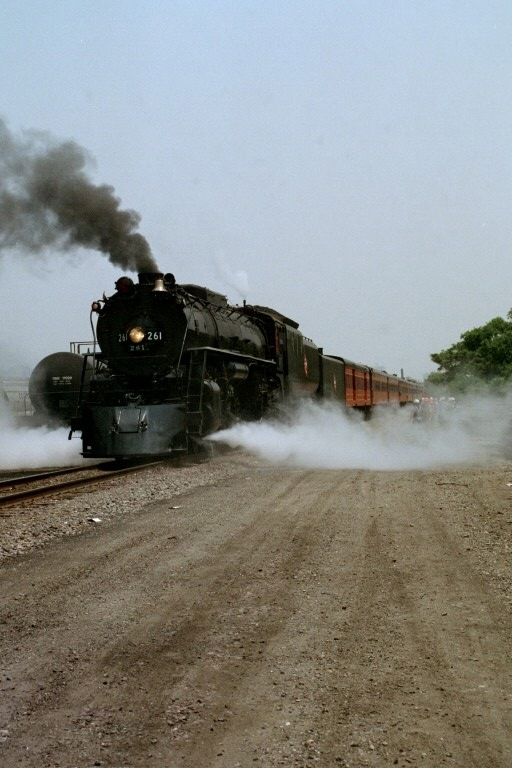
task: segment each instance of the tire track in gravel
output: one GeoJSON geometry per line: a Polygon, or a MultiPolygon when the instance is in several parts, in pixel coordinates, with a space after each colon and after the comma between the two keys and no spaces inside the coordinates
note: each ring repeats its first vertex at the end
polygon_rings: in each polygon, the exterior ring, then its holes
{"type": "MultiPolygon", "coordinates": [[[[246,502],[247,493],[241,492],[247,512],[230,516],[236,534],[225,541],[226,531],[221,527],[215,531],[216,512],[225,507],[225,490],[211,489],[211,498],[193,507],[194,492],[183,497],[187,511],[178,519],[173,519],[172,527],[181,545],[180,549],[170,548],[155,540],[151,532],[154,521],[150,513],[135,520],[128,533],[116,530],[106,546],[94,536],[82,537],[75,545],[81,549],[80,564],[76,564],[77,554],[72,547],[69,562],[55,553],[60,569],[59,578],[40,561],[37,579],[41,591],[32,597],[33,610],[39,601],[39,614],[35,614],[27,637],[32,650],[19,648],[19,676],[24,666],[27,679],[37,681],[41,694],[28,689],[13,708],[32,715],[31,739],[40,745],[55,738],[52,722],[65,717],[70,724],[77,720],[83,730],[85,750],[88,737],[86,725],[95,721],[90,712],[101,712],[111,732],[127,733],[127,726],[117,727],[108,701],[115,686],[117,698],[132,699],[131,688],[139,692],[161,681],[163,661],[182,675],[197,653],[189,649],[214,644],[217,627],[230,622],[223,616],[226,612],[240,621],[240,609],[247,613],[241,631],[247,634],[252,630],[256,614],[264,620],[267,634],[274,632],[262,598],[251,598],[241,578],[242,571],[258,574],[259,582],[263,583],[258,552],[269,543],[269,511],[274,509],[272,537],[286,539],[282,554],[275,547],[264,568],[286,568],[286,559],[297,557],[309,544],[297,512],[302,491],[300,477],[281,479],[263,499],[257,495],[251,505],[246,502]],[[94,649],[94,637],[111,635],[116,632],[114,639],[103,648],[94,649]],[[66,650],[73,663],[65,655],[33,650],[47,644],[66,650]],[[57,612],[67,618],[67,626],[53,626],[48,617],[57,612]],[[112,592],[104,591],[112,570],[109,563],[115,563],[116,579],[111,581],[112,592]],[[52,608],[48,611],[43,607],[42,594],[50,595],[52,608]],[[207,536],[203,525],[205,505],[209,513],[207,536]],[[42,719],[40,733],[33,722],[40,711],[42,719]],[[280,508],[284,503],[290,514],[281,519],[280,508]],[[88,676],[92,676],[91,690],[84,695],[88,676]],[[288,538],[295,540],[292,552],[288,553],[288,538]],[[201,642],[200,636],[213,632],[213,637],[201,642]],[[127,575],[131,568],[132,577],[126,592],[127,575]],[[79,690],[79,700],[73,701],[73,690],[79,690]],[[134,609],[137,592],[139,596],[139,611],[134,609]],[[148,535],[137,532],[140,527],[149,529],[148,535]],[[33,666],[27,675],[26,666],[28,658],[33,666]],[[140,594],[148,596],[140,608],[140,594]],[[117,611],[112,618],[110,606],[116,605],[117,611]],[[139,582],[149,579],[142,589],[139,582]],[[53,643],[48,635],[53,629],[53,643]]],[[[153,727],[153,693],[145,707],[149,729],[153,727]]],[[[144,713],[137,708],[133,720],[140,724],[144,713]]],[[[47,746],[48,755],[56,747],[47,746]]],[[[16,677],[14,665],[9,674],[16,677]]]]}
{"type": "MultiPolygon", "coordinates": [[[[273,475],[263,498],[256,496],[250,503],[251,493],[240,494],[249,508],[247,524],[187,572],[185,589],[172,596],[167,608],[161,605],[141,638],[139,630],[129,640],[133,647],[127,650],[125,641],[108,655],[104,664],[127,682],[124,698],[129,700],[141,684],[140,678],[132,673],[138,659],[144,658],[143,686],[150,692],[143,717],[143,731],[159,744],[171,730],[173,737],[167,759],[177,759],[176,749],[195,765],[206,754],[215,754],[225,728],[238,739],[244,722],[259,722],[262,716],[252,699],[248,711],[237,703],[235,716],[233,703],[252,689],[251,679],[264,662],[267,647],[280,632],[295,609],[296,596],[289,589],[288,582],[315,543],[308,517],[303,514],[304,505],[311,505],[310,474],[293,473],[293,478],[284,480],[273,475]],[[200,748],[192,734],[197,728],[201,729],[200,748]]],[[[140,747],[140,732],[135,726],[122,742],[122,753],[137,754],[140,747]]],[[[314,492],[315,504],[322,506],[321,498],[314,492]]],[[[216,505],[210,497],[208,505],[211,510],[216,505]]],[[[141,711],[135,716],[141,726],[141,711]]],[[[159,759],[165,759],[165,752],[159,752],[159,759]]]]}
{"type": "Polygon", "coordinates": [[[371,507],[379,512],[368,527],[365,546],[361,553],[361,581],[351,619],[352,642],[359,640],[359,651],[350,655],[349,678],[353,681],[347,688],[345,718],[347,722],[345,743],[353,744],[356,757],[366,764],[424,764],[427,755],[434,765],[487,766],[509,765],[511,760],[510,643],[511,622],[496,611],[495,601],[465,555],[463,541],[453,537],[439,512],[438,491],[430,476],[419,473],[380,483],[382,476],[376,475],[370,483],[371,507]],[[485,701],[490,690],[493,703],[485,701]]]}

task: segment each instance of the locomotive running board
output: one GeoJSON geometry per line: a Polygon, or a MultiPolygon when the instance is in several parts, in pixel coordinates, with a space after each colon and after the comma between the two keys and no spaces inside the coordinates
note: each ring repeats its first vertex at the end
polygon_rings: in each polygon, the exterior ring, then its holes
{"type": "Polygon", "coordinates": [[[236,360],[250,364],[254,364],[277,368],[276,361],[263,358],[259,358],[251,355],[247,355],[242,352],[233,351],[222,348],[212,347],[207,346],[205,347],[194,347],[188,348],[187,352],[193,353],[198,352],[205,352],[212,355],[230,358],[234,361],[236,360]]]}

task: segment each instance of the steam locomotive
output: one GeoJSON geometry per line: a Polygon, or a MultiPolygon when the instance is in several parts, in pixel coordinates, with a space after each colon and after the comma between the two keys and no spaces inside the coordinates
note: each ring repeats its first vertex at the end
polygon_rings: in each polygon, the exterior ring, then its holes
{"type": "MultiPolygon", "coordinates": [[[[231,306],[221,294],[193,284],[177,285],[173,274],[140,273],[138,284],[125,275],[116,281],[116,293],[92,304],[92,314],[97,316],[94,351],[85,353],[79,374],[75,359],[68,358],[72,371],[54,376],[52,355],[39,363],[38,381],[58,381],[52,398],[43,396],[40,406],[59,416],[59,381],[64,382],[66,419],[69,415],[71,392],[75,392],[75,412],[70,418],[70,436],[80,430],[84,457],[99,458],[110,457],[121,458],[166,455],[190,451],[204,437],[239,420],[257,420],[277,410],[280,403],[310,397],[334,401],[345,407],[369,412],[374,406],[409,403],[421,395],[421,384],[334,356],[328,356],[300,331],[298,323],[272,309],[255,305],[231,306]]],[[[65,370],[68,362],[60,361],[65,370]]]]}

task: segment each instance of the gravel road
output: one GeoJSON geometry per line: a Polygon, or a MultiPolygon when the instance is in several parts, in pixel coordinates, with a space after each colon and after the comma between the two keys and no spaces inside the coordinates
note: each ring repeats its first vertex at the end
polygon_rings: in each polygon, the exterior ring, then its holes
{"type": "Polygon", "coordinates": [[[451,766],[489,768],[512,766],[512,564],[512,466],[503,464],[425,471],[310,470],[276,467],[237,451],[203,464],[175,468],[159,467],[74,496],[12,508],[0,521],[0,686],[0,762],[8,767],[214,768],[260,766],[451,766]]]}

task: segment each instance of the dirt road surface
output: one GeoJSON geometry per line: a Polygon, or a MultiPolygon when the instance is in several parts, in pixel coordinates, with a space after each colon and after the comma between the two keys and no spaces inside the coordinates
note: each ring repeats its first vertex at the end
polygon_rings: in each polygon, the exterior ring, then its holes
{"type": "MultiPolygon", "coordinates": [[[[242,453],[216,457],[210,482],[176,494],[124,504],[123,513],[73,536],[61,536],[23,554],[4,558],[0,567],[1,637],[0,762],[4,767],[138,767],[359,766],[490,767],[512,766],[512,565],[512,467],[505,465],[424,471],[303,470],[269,466],[242,453]]],[[[161,483],[163,469],[153,469],[141,483],[161,483]]],[[[122,480],[109,493],[127,493],[122,480]]],[[[87,500],[102,515],[92,492],[87,500]]]]}

